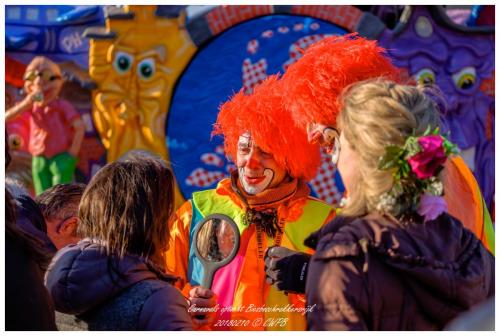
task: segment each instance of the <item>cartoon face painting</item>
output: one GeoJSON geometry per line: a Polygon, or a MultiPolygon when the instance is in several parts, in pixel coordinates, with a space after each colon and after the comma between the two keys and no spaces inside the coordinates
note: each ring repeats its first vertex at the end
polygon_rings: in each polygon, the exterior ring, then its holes
{"type": "Polygon", "coordinates": [[[462,156],[473,172],[481,188],[488,206],[492,204],[494,192],[494,134],[492,130],[494,115],[494,95],[485,91],[485,85],[494,78],[494,34],[459,31],[448,25],[439,24],[426,6],[413,6],[413,10],[404,30],[398,33],[386,30],[380,38],[380,44],[386,48],[395,65],[406,69],[422,85],[436,85],[440,91],[437,95],[437,101],[441,108],[442,131],[450,132],[451,140],[459,146],[462,156]]]}
{"type": "Polygon", "coordinates": [[[86,33],[91,38],[89,72],[97,87],[93,94],[93,118],[107,152],[108,161],[115,160],[128,151],[134,149],[147,150],[167,158],[167,152],[165,142],[165,121],[171,93],[177,77],[185,66],[195,49],[187,33],[180,28],[183,17],[163,17],[157,14],[157,6],[125,6],[125,12],[108,15],[107,21],[109,28],[105,33],[86,33]]]}

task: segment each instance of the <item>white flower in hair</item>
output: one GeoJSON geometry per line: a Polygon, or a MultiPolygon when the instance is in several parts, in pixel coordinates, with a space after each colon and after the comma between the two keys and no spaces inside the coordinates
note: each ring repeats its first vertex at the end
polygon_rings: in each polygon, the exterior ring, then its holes
{"type": "Polygon", "coordinates": [[[388,213],[392,212],[392,211],[396,205],[396,198],[390,194],[386,192],[380,196],[379,202],[376,207],[377,210],[384,213],[388,213]]]}
{"type": "Polygon", "coordinates": [[[430,180],[431,182],[427,188],[427,191],[431,194],[435,196],[440,196],[443,194],[444,188],[442,183],[438,178],[434,177],[433,176],[430,180]]]}

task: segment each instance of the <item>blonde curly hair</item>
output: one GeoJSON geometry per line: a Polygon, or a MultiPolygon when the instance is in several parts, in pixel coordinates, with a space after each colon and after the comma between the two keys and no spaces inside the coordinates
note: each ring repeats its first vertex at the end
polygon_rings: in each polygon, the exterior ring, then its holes
{"type": "Polygon", "coordinates": [[[436,104],[426,96],[423,88],[409,85],[403,85],[382,79],[374,79],[354,84],[346,88],[339,99],[342,109],[337,120],[337,124],[351,148],[357,155],[359,159],[358,167],[359,175],[357,182],[349,191],[349,199],[342,213],[347,216],[360,216],[375,211],[381,195],[390,190],[394,182],[391,171],[378,169],[379,161],[384,154],[386,146],[392,144],[402,146],[405,142],[406,138],[412,134],[422,135],[429,126],[433,129],[439,125],[439,116],[436,104]]]}

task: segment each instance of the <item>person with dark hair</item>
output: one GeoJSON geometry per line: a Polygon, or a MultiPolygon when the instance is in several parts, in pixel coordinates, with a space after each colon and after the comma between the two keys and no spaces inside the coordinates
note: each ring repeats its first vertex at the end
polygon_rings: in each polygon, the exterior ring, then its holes
{"type": "Polygon", "coordinates": [[[85,188],[85,184],[79,183],[72,183],[70,184],[58,184],[46,190],[35,198],[35,201],[38,205],[45,221],[47,229],[47,234],[58,250],[67,245],[76,243],[80,240],[76,233],[78,225],[78,209],[79,203],[85,188]]]}
{"type": "Polygon", "coordinates": [[[31,237],[31,239],[36,246],[40,257],[36,259],[42,271],[45,272],[52,258],[57,251],[56,247],[50,238],[47,233],[47,227],[43,216],[36,202],[29,195],[20,195],[15,199],[17,215],[16,222],[17,228],[26,235],[31,237]]]}
{"type": "Polygon", "coordinates": [[[124,162],[119,161],[111,163],[102,168],[92,179],[85,190],[80,203],[78,215],[80,221],[77,231],[78,235],[85,238],[60,250],[54,258],[46,274],[46,283],[58,313],[56,319],[60,329],[115,330],[192,330],[191,320],[187,312],[188,304],[179,291],[171,285],[177,278],[164,273],[162,253],[170,237],[168,223],[174,204],[173,173],[161,160],[145,157],[140,160],[124,162]]]}
{"type": "MultiPolygon", "coordinates": [[[[5,310],[5,329],[9,331],[14,330],[56,330],[54,310],[52,301],[43,283],[43,267],[50,261],[50,257],[44,249],[40,248],[40,241],[31,234],[22,230],[17,222],[24,217],[24,221],[29,221],[18,208],[17,204],[8,189],[6,187],[5,192],[5,310]]],[[[8,144],[6,140],[6,169],[10,162],[8,144]]],[[[36,228],[33,223],[26,223],[26,227],[36,228]]],[[[43,217],[40,222],[43,223],[43,217]]]]}

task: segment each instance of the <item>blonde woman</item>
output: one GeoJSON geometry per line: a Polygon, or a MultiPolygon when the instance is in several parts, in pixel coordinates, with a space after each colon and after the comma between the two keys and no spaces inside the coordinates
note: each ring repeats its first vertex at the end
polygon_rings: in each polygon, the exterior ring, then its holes
{"type": "Polygon", "coordinates": [[[446,161],[454,152],[454,145],[430,126],[436,118],[437,112],[435,106],[419,88],[396,84],[389,81],[373,80],[355,84],[346,90],[341,101],[342,109],[337,121],[338,130],[331,128],[328,133],[334,138],[332,151],[347,191],[347,202],[340,215],[329,224],[309,238],[306,243],[317,250],[310,262],[306,287],[307,304],[315,308],[306,318],[310,330],[432,330],[441,329],[458,314],[494,295],[494,259],[477,238],[456,219],[447,213],[440,173],[446,161]]]}

